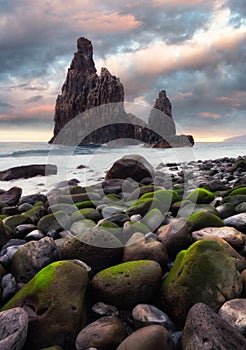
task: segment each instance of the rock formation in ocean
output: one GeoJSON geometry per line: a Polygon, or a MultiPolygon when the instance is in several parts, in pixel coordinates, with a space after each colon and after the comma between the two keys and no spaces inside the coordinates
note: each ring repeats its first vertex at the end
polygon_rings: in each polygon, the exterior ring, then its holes
{"type": "MultiPolygon", "coordinates": [[[[171,103],[167,97],[165,91],[161,91],[151,112],[148,123],[130,113],[126,113],[124,106],[124,87],[120,80],[109,72],[104,66],[98,76],[93,58],[93,48],[91,42],[85,38],[79,38],[77,41],[77,52],[75,53],[62,88],[62,94],[57,96],[54,121],[55,122],[54,135],[49,142],[52,143],[69,145],[88,144],[94,143],[101,144],[119,140],[124,141],[125,144],[142,142],[159,147],[171,147],[166,137],[171,137],[173,143],[176,139],[175,124],[172,117],[171,103]]],[[[187,137],[186,145],[190,147],[190,141],[187,137]]]]}

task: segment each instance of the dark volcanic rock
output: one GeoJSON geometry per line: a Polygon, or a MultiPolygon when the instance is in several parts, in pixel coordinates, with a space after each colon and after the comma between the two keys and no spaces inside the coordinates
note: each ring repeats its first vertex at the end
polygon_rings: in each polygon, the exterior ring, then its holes
{"type": "Polygon", "coordinates": [[[36,164],[32,165],[29,165],[10,168],[6,170],[0,172],[0,180],[3,181],[7,181],[15,179],[24,178],[31,178],[37,176],[44,176],[48,175],[57,174],[57,169],[56,165],[48,164],[36,164]]]}
{"type": "MultiPolygon", "coordinates": [[[[135,144],[141,141],[148,144],[158,144],[160,148],[187,146],[193,146],[193,139],[182,135],[176,139],[175,125],[172,118],[171,105],[165,91],[161,91],[149,118],[149,125],[141,119],[131,114],[126,113],[124,106],[124,88],[118,77],[113,76],[104,66],[101,70],[101,75],[97,74],[93,57],[93,48],[91,42],[85,38],[79,38],[77,41],[77,49],[67,74],[65,82],[62,88],[62,94],[57,97],[54,120],[55,122],[54,135],[50,142],[51,143],[71,145],[86,144],[101,144],[110,142],[116,140],[116,144],[127,144],[131,143],[135,144]],[[165,136],[172,137],[169,141],[164,141],[165,136]]],[[[146,121],[148,117],[146,114],[146,121]]]]}
{"type": "Polygon", "coordinates": [[[0,195],[0,201],[5,203],[10,206],[15,206],[18,202],[20,198],[22,193],[22,189],[18,187],[12,187],[7,191],[1,194],[0,195]]]}

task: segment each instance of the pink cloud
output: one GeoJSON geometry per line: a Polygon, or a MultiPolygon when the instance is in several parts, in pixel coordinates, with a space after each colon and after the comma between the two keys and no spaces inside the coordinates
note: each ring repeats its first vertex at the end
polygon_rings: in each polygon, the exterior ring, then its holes
{"type": "Polygon", "coordinates": [[[201,113],[197,113],[197,116],[200,118],[208,118],[213,119],[215,120],[220,119],[221,116],[219,114],[208,112],[199,112],[201,113]]]}
{"type": "Polygon", "coordinates": [[[99,12],[95,12],[88,16],[88,13],[77,16],[72,19],[74,22],[74,27],[75,25],[77,30],[79,25],[82,31],[86,30],[87,31],[94,31],[94,32],[98,31],[106,33],[107,32],[126,32],[131,30],[141,25],[143,23],[136,20],[134,16],[129,14],[130,15],[122,15],[117,12],[109,13],[99,12]]]}
{"type": "Polygon", "coordinates": [[[238,91],[229,96],[226,96],[218,97],[217,101],[220,102],[222,102],[232,107],[233,108],[240,108],[241,106],[245,106],[246,96],[246,92],[242,91],[238,91]]]}

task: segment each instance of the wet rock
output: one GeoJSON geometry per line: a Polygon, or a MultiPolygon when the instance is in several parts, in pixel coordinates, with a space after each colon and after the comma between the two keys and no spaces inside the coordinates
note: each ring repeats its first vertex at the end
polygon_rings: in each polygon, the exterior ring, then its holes
{"type": "Polygon", "coordinates": [[[59,255],[57,247],[53,239],[46,237],[38,241],[31,241],[21,246],[18,250],[12,257],[9,269],[15,277],[17,281],[25,283],[29,281],[37,272],[47,265],[59,259],[59,255]]]}
{"type": "Polygon", "coordinates": [[[118,345],[125,339],[126,335],[125,330],[123,324],[120,319],[114,316],[105,316],[90,324],[81,330],[76,339],[76,350],[85,350],[92,347],[99,349],[114,348],[118,345]]]}
{"type": "Polygon", "coordinates": [[[26,339],[28,327],[28,315],[22,308],[18,307],[10,310],[0,312],[0,350],[21,350],[23,347],[26,339]]]}
{"type": "Polygon", "coordinates": [[[22,193],[22,189],[18,187],[12,187],[7,191],[1,194],[0,195],[0,201],[3,202],[9,206],[13,206],[17,205],[22,193]]]}
{"type": "Polygon", "coordinates": [[[104,302],[98,302],[92,306],[92,311],[93,313],[97,318],[105,316],[119,316],[119,312],[118,310],[115,306],[103,303],[104,302]]]}
{"type": "Polygon", "coordinates": [[[151,325],[139,329],[128,337],[118,346],[116,350],[149,350],[151,349],[160,350],[164,349],[173,350],[175,349],[173,341],[171,335],[164,327],[157,325],[151,325]]]}
{"type": "Polygon", "coordinates": [[[13,275],[11,274],[7,274],[3,276],[1,282],[2,291],[1,304],[3,304],[5,303],[17,292],[18,288],[16,281],[13,275]]]}
{"type": "Polygon", "coordinates": [[[57,174],[57,167],[56,165],[48,164],[32,164],[34,165],[29,165],[10,168],[6,170],[0,172],[0,180],[3,181],[7,181],[15,179],[24,178],[30,178],[38,176],[46,176],[50,175],[57,174]]]}
{"type": "Polygon", "coordinates": [[[169,330],[173,331],[177,328],[171,320],[169,316],[159,309],[152,305],[146,304],[137,304],[132,311],[132,316],[134,320],[135,327],[136,329],[150,325],[154,325],[154,324],[162,326],[169,330]]]}
{"type": "Polygon", "coordinates": [[[240,231],[245,234],[246,234],[246,213],[240,213],[227,218],[224,221],[227,226],[230,226],[235,228],[239,231],[240,231]]]}
{"type": "Polygon", "coordinates": [[[34,205],[38,202],[46,203],[47,199],[47,197],[43,194],[39,194],[39,193],[37,194],[33,194],[21,197],[19,204],[30,203],[28,204],[34,205]]]}
{"type": "Polygon", "coordinates": [[[191,236],[191,224],[185,219],[182,218],[174,220],[168,224],[160,227],[157,231],[158,240],[164,245],[167,251],[168,255],[171,259],[175,257],[180,250],[188,248],[192,241],[191,236]]]}
{"type": "Polygon", "coordinates": [[[25,240],[28,241],[33,241],[31,240],[37,241],[45,237],[43,233],[39,230],[34,230],[32,231],[25,236],[25,240]]]}
{"type": "Polygon", "coordinates": [[[129,240],[128,242],[124,249],[122,261],[124,262],[138,260],[152,260],[158,262],[162,268],[164,270],[167,266],[168,257],[167,252],[164,245],[161,243],[151,239],[147,239],[143,239],[138,241],[134,244],[129,245],[129,240]]]}
{"type": "Polygon", "coordinates": [[[32,224],[23,224],[16,226],[16,227],[14,231],[14,237],[21,239],[25,238],[26,235],[31,232],[35,230],[36,226],[32,224]]]}
{"type": "Polygon", "coordinates": [[[221,317],[242,334],[245,336],[246,334],[246,299],[232,299],[234,300],[230,300],[223,304],[218,313],[220,317],[221,317]]]}
{"type": "Polygon", "coordinates": [[[59,211],[54,214],[49,214],[42,217],[39,221],[37,226],[39,230],[40,230],[44,233],[46,233],[51,230],[54,230],[58,232],[68,228],[70,227],[71,221],[69,215],[64,212],[60,211],[59,211]]]}
{"type": "Polygon", "coordinates": [[[60,249],[62,259],[78,259],[83,261],[94,269],[98,271],[110,266],[120,263],[122,260],[123,248],[121,242],[115,237],[111,234],[105,230],[97,228],[89,231],[84,232],[74,238],[66,239],[60,249]]]}
{"type": "Polygon", "coordinates": [[[187,350],[222,349],[244,349],[246,346],[246,339],[242,336],[238,330],[232,327],[229,323],[224,320],[213,311],[206,305],[202,303],[198,303],[191,308],[188,314],[185,325],[182,338],[182,342],[183,350],[187,350]]]}
{"type": "Polygon", "coordinates": [[[245,235],[240,232],[234,228],[225,226],[226,227],[215,228],[217,227],[208,227],[201,229],[202,230],[192,232],[192,237],[194,240],[198,240],[202,238],[203,237],[213,235],[219,237],[223,239],[236,249],[240,250],[244,245],[245,241],[245,235]]]}
{"type": "Polygon", "coordinates": [[[121,308],[129,308],[140,303],[147,303],[152,301],[157,292],[161,282],[162,272],[159,264],[150,260],[140,260],[136,261],[132,261],[113,266],[100,272],[93,277],[91,286],[94,298],[97,301],[101,301],[106,303],[110,303],[115,306],[121,308]]]}
{"type": "Polygon", "coordinates": [[[25,349],[30,350],[38,350],[49,346],[52,344],[56,344],[67,350],[73,348],[76,336],[81,329],[86,324],[85,317],[84,296],[88,281],[87,273],[84,268],[72,262],[66,261],[58,261],[47,266],[36,274],[33,279],[23,286],[9,302],[1,310],[6,310],[15,307],[20,306],[28,313],[29,319],[28,333],[25,345],[25,349]]]}
{"type": "Polygon", "coordinates": [[[143,178],[148,177],[153,177],[154,173],[154,170],[151,164],[143,157],[139,155],[131,154],[133,155],[127,155],[116,161],[113,165],[107,172],[105,178],[105,180],[116,178],[117,179],[125,179],[129,177],[129,176],[134,180],[138,182],[140,182],[143,178]]]}

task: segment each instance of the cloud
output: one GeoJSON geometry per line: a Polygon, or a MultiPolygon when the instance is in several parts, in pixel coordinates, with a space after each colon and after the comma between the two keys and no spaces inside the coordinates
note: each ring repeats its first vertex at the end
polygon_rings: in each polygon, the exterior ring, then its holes
{"type": "Polygon", "coordinates": [[[94,51],[94,56],[98,69],[105,66],[124,83],[126,99],[138,103],[152,105],[160,89],[165,89],[173,105],[174,118],[186,130],[198,130],[212,125],[224,131],[245,125],[246,101],[246,83],[245,79],[246,63],[246,9],[242,0],[128,0],[124,1],[106,0],[70,0],[68,4],[61,0],[38,1],[34,6],[32,0],[12,1],[0,0],[1,11],[0,18],[0,80],[1,90],[0,117],[1,123],[5,122],[22,124],[35,123],[52,124],[56,96],[60,91],[76,47],[76,39],[80,36],[85,36],[92,40],[94,51]]]}

